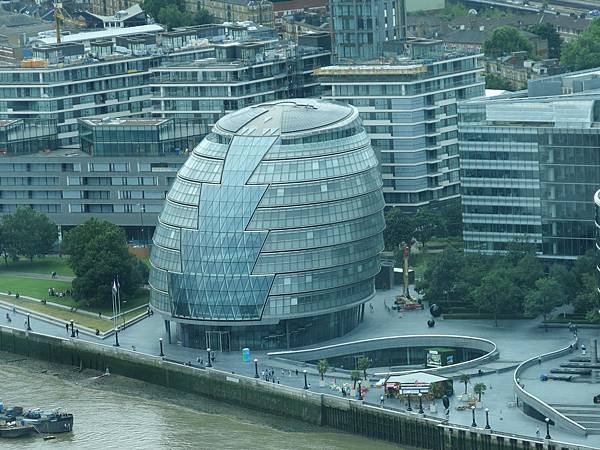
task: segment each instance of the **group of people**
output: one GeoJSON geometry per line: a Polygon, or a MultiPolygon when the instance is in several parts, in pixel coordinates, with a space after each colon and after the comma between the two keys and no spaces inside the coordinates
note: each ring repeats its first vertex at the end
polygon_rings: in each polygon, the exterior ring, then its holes
{"type": "MultiPolygon", "coordinates": [[[[67,333],[71,332],[70,331],[70,325],[71,324],[67,323],[65,325],[67,333]]],[[[79,330],[77,329],[74,330],[76,337],[79,337],[79,330]]]]}
{"type": "Polygon", "coordinates": [[[52,287],[48,289],[48,295],[52,297],[53,296],[55,296],[59,298],[63,298],[66,296],[70,296],[72,295],[72,291],[68,289],[64,292],[60,291],[55,291],[52,287]]]}

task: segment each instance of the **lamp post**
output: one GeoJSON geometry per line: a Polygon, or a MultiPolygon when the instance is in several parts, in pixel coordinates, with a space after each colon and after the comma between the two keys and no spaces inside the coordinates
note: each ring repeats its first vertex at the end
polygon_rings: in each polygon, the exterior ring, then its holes
{"type": "Polygon", "coordinates": [[[144,248],[145,246],[144,232],[143,213],[145,209],[143,204],[136,204],[139,206],[140,210],[140,220],[141,224],[140,239],[140,243],[144,248]]]}
{"type": "Polygon", "coordinates": [[[71,333],[71,337],[74,338],[76,337],[74,329],[74,321],[72,318],[70,321],[71,333]]]}
{"type": "Polygon", "coordinates": [[[115,343],[113,344],[115,347],[119,347],[120,346],[118,338],[118,328],[116,328],[114,329],[115,335],[115,343]]]}
{"type": "Polygon", "coordinates": [[[551,439],[551,437],[549,431],[549,426],[550,420],[547,416],[545,419],[546,425],[546,435],[545,439],[551,439]]]}
{"type": "Polygon", "coordinates": [[[423,414],[424,412],[422,402],[422,393],[420,392],[418,393],[419,403],[419,414],[423,414]]]}
{"type": "Polygon", "coordinates": [[[30,315],[28,312],[27,317],[27,331],[31,331],[30,320],[30,315]]]}
{"type": "Polygon", "coordinates": [[[471,406],[472,414],[472,422],[471,426],[473,427],[477,427],[477,425],[475,419],[475,406],[471,406]]]}
{"type": "Polygon", "coordinates": [[[163,344],[163,339],[161,338],[159,338],[159,348],[160,350],[159,355],[160,357],[164,357],[163,344]]]}
{"type": "Polygon", "coordinates": [[[411,404],[411,398],[410,394],[407,394],[408,404],[407,411],[412,412],[413,410],[411,404]]]}
{"type": "Polygon", "coordinates": [[[491,429],[491,427],[489,423],[489,408],[485,408],[486,422],[485,429],[491,429]]]}
{"type": "Polygon", "coordinates": [[[361,380],[358,380],[358,400],[363,400],[362,393],[361,384],[361,380]]]}
{"type": "Polygon", "coordinates": [[[208,360],[207,367],[211,368],[212,366],[213,368],[211,357],[211,350],[209,346],[207,349],[207,362],[208,360]]]}
{"type": "Polygon", "coordinates": [[[254,378],[259,378],[258,367],[258,359],[255,358],[254,361],[255,369],[255,373],[254,378]]]}
{"type": "Polygon", "coordinates": [[[307,373],[306,369],[303,370],[304,378],[304,389],[308,389],[309,388],[307,382],[307,373]]]}

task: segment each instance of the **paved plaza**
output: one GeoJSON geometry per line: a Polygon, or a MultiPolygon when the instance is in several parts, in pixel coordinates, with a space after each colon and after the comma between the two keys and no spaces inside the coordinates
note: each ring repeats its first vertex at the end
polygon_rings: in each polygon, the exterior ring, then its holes
{"type": "MultiPolygon", "coordinates": [[[[437,319],[433,330],[426,323],[430,316],[427,310],[403,312],[389,311],[383,302],[391,305],[398,289],[387,291],[379,291],[372,301],[373,312],[366,308],[364,322],[348,335],[323,343],[327,345],[377,337],[404,335],[435,334],[460,335],[485,338],[497,344],[500,359],[492,363],[485,363],[479,368],[466,370],[471,376],[469,391],[477,381],[489,386],[483,397],[483,407],[490,410],[490,424],[494,430],[515,434],[535,437],[539,428],[542,439],[545,434],[544,424],[527,416],[513,405],[515,400],[512,381],[514,367],[525,360],[569,345],[572,336],[567,328],[554,328],[545,332],[539,321],[522,320],[500,321],[497,328],[491,320],[449,320],[437,319]],[[477,376],[478,369],[483,369],[484,375],[477,376]]],[[[155,314],[119,333],[121,348],[154,355],[159,353],[159,338],[163,338],[165,357],[170,360],[197,364],[197,357],[206,362],[206,351],[182,347],[176,343],[174,333],[170,344],[161,318],[155,314]]],[[[595,392],[594,385],[553,381],[539,382],[539,374],[559,365],[560,360],[552,360],[528,369],[521,380],[526,389],[549,403],[559,403],[569,400],[590,403],[595,392]]],[[[259,372],[266,368],[273,368],[280,383],[299,388],[304,386],[303,372],[305,364],[269,358],[265,352],[256,352],[251,349],[252,357],[259,359],[259,372]]],[[[342,395],[331,385],[351,384],[348,375],[329,371],[325,377],[325,387],[319,387],[319,375],[313,367],[307,367],[310,390],[333,395],[342,395]]],[[[234,352],[216,354],[215,368],[249,376],[254,376],[254,363],[243,363],[241,352],[234,352]]],[[[600,448],[600,435],[580,436],[552,427],[552,439],[600,448]]],[[[53,324],[31,318],[32,331],[64,337],[70,337],[63,324],[53,324]]],[[[451,397],[450,422],[470,426],[473,417],[470,411],[458,411],[454,408],[460,401],[457,395],[451,397]]],[[[379,404],[383,389],[375,387],[373,382],[364,399],[368,403],[379,404]]],[[[104,345],[113,345],[113,336],[103,339],[82,333],[78,338],[104,345]]],[[[579,331],[579,339],[587,345],[590,339],[598,336],[597,328],[579,331]]],[[[12,326],[22,329],[26,324],[25,315],[10,313],[13,317],[12,326]]],[[[405,410],[406,405],[398,399],[387,399],[384,407],[405,410]]],[[[476,423],[482,428],[485,424],[485,412],[481,409],[476,411],[476,423]]],[[[454,386],[455,394],[462,394],[464,385],[455,379],[454,386]]],[[[427,409],[426,414],[442,418],[443,408],[440,403],[435,414],[427,409]]],[[[374,379],[373,373],[388,371],[386,367],[368,369],[370,379],[374,379]]],[[[9,310],[4,307],[2,317],[9,310]]]]}

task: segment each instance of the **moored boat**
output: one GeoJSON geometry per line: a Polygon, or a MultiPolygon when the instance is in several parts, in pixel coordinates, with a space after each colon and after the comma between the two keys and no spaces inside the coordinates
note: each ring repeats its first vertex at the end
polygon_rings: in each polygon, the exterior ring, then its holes
{"type": "Polygon", "coordinates": [[[38,409],[28,411],[21,419],[21,422],[25,425],[32,425],[38,433],[56,433],[71,432],[73,428],[73,415],[71,414],[56,410],[48,412],[44,412],[38,409]]]}
{"type": "Polygon", "coordinates": [[[34,425],[27,425],[14,421],[10,422],[6,422],[0,426],[0,438],[16,438],[28,436],[36,431],[34,425]]]}

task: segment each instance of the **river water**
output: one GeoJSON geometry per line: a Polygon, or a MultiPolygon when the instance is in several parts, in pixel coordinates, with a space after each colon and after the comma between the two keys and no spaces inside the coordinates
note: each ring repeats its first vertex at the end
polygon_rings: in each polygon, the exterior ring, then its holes
{"type": "Polygon", "coordinates": [[[40,435],[16,440],[0,439],[0,449],[95,449],[170,449],[356,449],[386,449],[399,448],[389,444],[304,424],[299,422],[229,406],[203,398],[113,375],[96,379],[98,373],[91,371],[77,372],[68,367],[39,362],[0,352],[0,397],[6,405],[17,405],[47,409],[60,407],[74,414],[74,432],[56,435],[56,440],[44,441],[40,435]]]}

